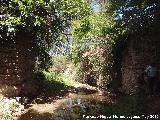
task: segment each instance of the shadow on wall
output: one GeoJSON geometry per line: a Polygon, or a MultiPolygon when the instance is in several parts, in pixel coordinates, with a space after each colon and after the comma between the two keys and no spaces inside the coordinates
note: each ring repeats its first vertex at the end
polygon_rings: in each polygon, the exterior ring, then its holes
{"type": "Polygon", "coordinates": [[[138,92],[137,86],[139,81],[138,80],[141,75],[144,71],[148,64],[149,65],[151,61],[157,61],[157,66],[158,70],[160,68],[159,64],[160,58],[160,48],[159,50],[160,43],[159,38],[160,40],[160,36],[155,34],[153,30],[150,34],[146,32],[145,34],[133,35],[130,36],[128,45],[127,46],[122,54],[122,87],[124,91],[128,94],[134,94],[138,92]]]}
{"type": "Polygon", "coordinates": [[[1,93],[8,97],[12,97],[19,96],[19,95],[21,91],[22,85],[24,81],[23,81],[28,75],[32,75],[33,73],[34,59],[36,55],[35,50],[34,38],[31,34],[20,32],[22,33],[17,33],[13,40],[9,38],[7,39],[0,39],[0,85],[1,93]]]}

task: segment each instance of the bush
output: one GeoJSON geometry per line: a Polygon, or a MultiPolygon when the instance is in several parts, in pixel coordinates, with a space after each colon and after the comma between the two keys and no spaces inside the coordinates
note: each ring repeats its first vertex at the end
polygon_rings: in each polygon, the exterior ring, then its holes
{"type": "Polygon", "coordinates": [[[54,58],[52,58],[52,64],[53,64],[50,70],[50,71],[58,73],[63,73],[67,68],[70,62],[68,57],[66,56],[68,55],[64,55],[60,54],[61,55],[54,56],[54,58]]]}

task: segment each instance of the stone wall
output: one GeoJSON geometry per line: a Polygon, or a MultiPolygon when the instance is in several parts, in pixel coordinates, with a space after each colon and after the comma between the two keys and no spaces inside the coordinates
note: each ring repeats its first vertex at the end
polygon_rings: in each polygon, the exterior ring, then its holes
{"type": "Polygon", "coordinates": [[[18,34],[15,39],[11,40],[0,40],[0,85],[1,93],[7,96],[17,96],[21,94],[22,88],[23,85],[26,80],[31,80],[33,76],[34,59],[35,57],[33,38],[29,35],[25,34],[18,34]]]}
{"type": "Polygon", "coordinates": [[[122,62],[122,87],[124,91],[128,94],[136,93],[138,89],[138,81],[142,73],[146,67],[146,66],[152,62],[156,62],[157,67],[160,69],[160,48],[157,46],[160,46],[160,42],[159,38],[160,38],[158,34],[156,35],[148,35],[141,37],[139,37],[135,35],[130,36],[130,41],[129,41],[127,46],[123,53],[122,62]]]}

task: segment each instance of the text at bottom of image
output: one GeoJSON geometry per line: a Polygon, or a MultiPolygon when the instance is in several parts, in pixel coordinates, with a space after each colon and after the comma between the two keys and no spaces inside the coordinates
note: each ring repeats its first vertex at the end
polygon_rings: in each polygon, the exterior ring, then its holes
{"type": "Polygon", "coordinates": [[[122,116],[114,115],[108,116],[102,115],[92,116],[94,115],[89,116],[91,115],[83,115],[83,118],[88,119],[98,119],[96,118],[101,119],[143,119],[141,118],[146,119],[158,119],[159,117],[159,115],[138,115],[128,116],[120,115],[122,116]]]}

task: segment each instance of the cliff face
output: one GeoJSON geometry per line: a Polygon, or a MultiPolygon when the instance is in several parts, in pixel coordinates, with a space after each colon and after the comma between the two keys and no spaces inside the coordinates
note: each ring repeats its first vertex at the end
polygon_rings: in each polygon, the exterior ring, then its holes
{"type": "Polygon", "coordinates": [[[148,65],[152,62],[155,62],[158,69],[159,71],[160,67],[160,35],[156,34],[152,34],[150,35],[146,35],[142,37],[138,37],[138,35],[131,36],[127,46],[123,53],[122,58],[122,87],[124,91],[128,94],[136,93],[138,90],[139,85],[138,82],[140,79],[142,73],[146,67],[148,65]]]}
{"type": "Polygon", "coordinates": [[[23,85],[26,80],[31,80],[33,79],[33,75],[34,59],[34,47],[33,38],[30,36],[26,34],[20,34],[19,36],[18,34],[14,40],[0,40],[0,85],[1,93],[7,96],[18,96],[20,93],[23,85]]]}

